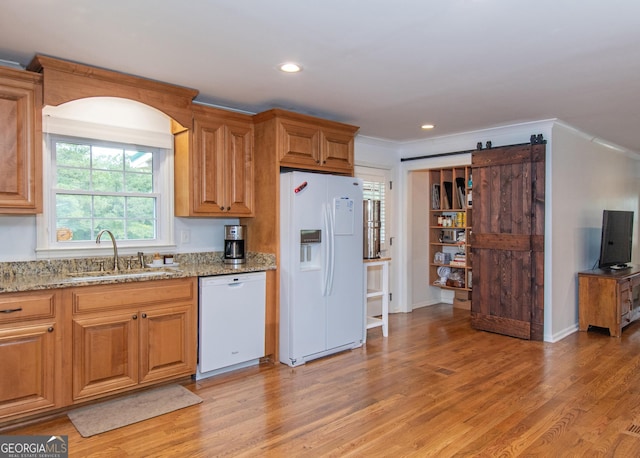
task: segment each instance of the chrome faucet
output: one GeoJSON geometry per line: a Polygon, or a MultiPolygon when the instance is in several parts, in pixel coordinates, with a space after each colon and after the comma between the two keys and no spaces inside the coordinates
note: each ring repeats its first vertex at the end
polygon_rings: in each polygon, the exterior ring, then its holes
{"type": "Polygon", "coordinates": [[[114,266],[113,270],[115,271],[119,271],[118,258],[118,254],[116,240],[111,231],[104,229],[106,230],[101,230],[98,234],[96,240],[96,244],[100,244],[100,240],[103,233],[107,233],[110,237],[112,241],[114,252],[114,266]]]}

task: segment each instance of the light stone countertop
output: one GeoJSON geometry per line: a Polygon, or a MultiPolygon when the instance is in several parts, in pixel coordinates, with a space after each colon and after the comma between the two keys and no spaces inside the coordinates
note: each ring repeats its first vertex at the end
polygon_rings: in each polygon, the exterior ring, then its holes
{"type": "Polygon", "coordinates": [[[114,278],[113,273],[108,271],[112,266],[112,257],[65,259],[33,261],[5,262],[0,263],[0,293],[40,290],[106,284],[124,283],[176,278],[212,276],[263,271],[276,269],[276,259],[274,254],[254,253],[247,253],[246,263],[235,265],[223,263],[223,252],[206,252],[202,253],[174,254],[175,267],[149,268],[140,269],[137,265],[131,272],[126,270],[126,257],[120,257],[121,274],[114,278]],[[81,273],[98,271],[98,263],[104,259],[107,272],[100,272],[105,277],[96,276],[86,280],[81,273]],[[143,272],[147,273],[156,272],[150,276],[136,275],[143,272]]]}

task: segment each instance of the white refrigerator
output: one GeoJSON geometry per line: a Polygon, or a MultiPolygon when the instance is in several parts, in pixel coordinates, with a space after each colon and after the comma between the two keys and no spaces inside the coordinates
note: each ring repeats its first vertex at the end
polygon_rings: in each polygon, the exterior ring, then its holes
{"type": "Polygon", "coordinates": [[[295,171],[280,174],[280,337],[279,356],[281,362],[293,367],[317,358],[362,345],[364,321],[362,197],[362,181],[356,178],[295,171]]]}

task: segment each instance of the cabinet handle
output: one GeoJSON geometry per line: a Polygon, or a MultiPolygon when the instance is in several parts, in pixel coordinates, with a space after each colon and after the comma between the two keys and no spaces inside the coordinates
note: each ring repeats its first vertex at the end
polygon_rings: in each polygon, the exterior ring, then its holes
{"type": "Polygon", "coordinates": [[[46,330],[51,333],[52,332],[54,331],[54,327],[50,327],[46,330]]]}
{"type": "Polygon", "coordinates": [[[19,308],[11,309],[5,309],[0,312],[2,313],[11,313],[18,312],[23,310],[20,306],[19,308]]]}
{"type": "Polygon", "coordinates": [[[220,206],[220,210],[223,211],[224,211],[224,206],[220,206]]]}
{"type": "Polygon", "coordinates": [[[134,314],[132,317],[133,320],[136,320],[138,318],[137,315],[134,314]]]}
{"type": "Polygon", "coordinates": [[[142,313],[142,318],[144,318],[142,319],[147,318],[147,314],[146,313],[142,313]]]}
{"type": "Polygon", "coordinates": [[[228,206],[226,210],[228,211],[232,210],[231,209],[230,205],[229,208],[228,206]]]}

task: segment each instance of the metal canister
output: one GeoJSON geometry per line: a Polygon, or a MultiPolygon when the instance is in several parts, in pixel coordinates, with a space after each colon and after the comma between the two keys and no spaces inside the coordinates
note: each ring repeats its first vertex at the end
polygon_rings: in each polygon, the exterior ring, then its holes
{"type": "Polygon", "coordinates": [[[363,257],[366,259],[380,258],[380,231],[381,227],[380,210],[380,200],[366,199],[363,202],[363,228],[364,232],[363,236],[364,250],[363,257]]]}

